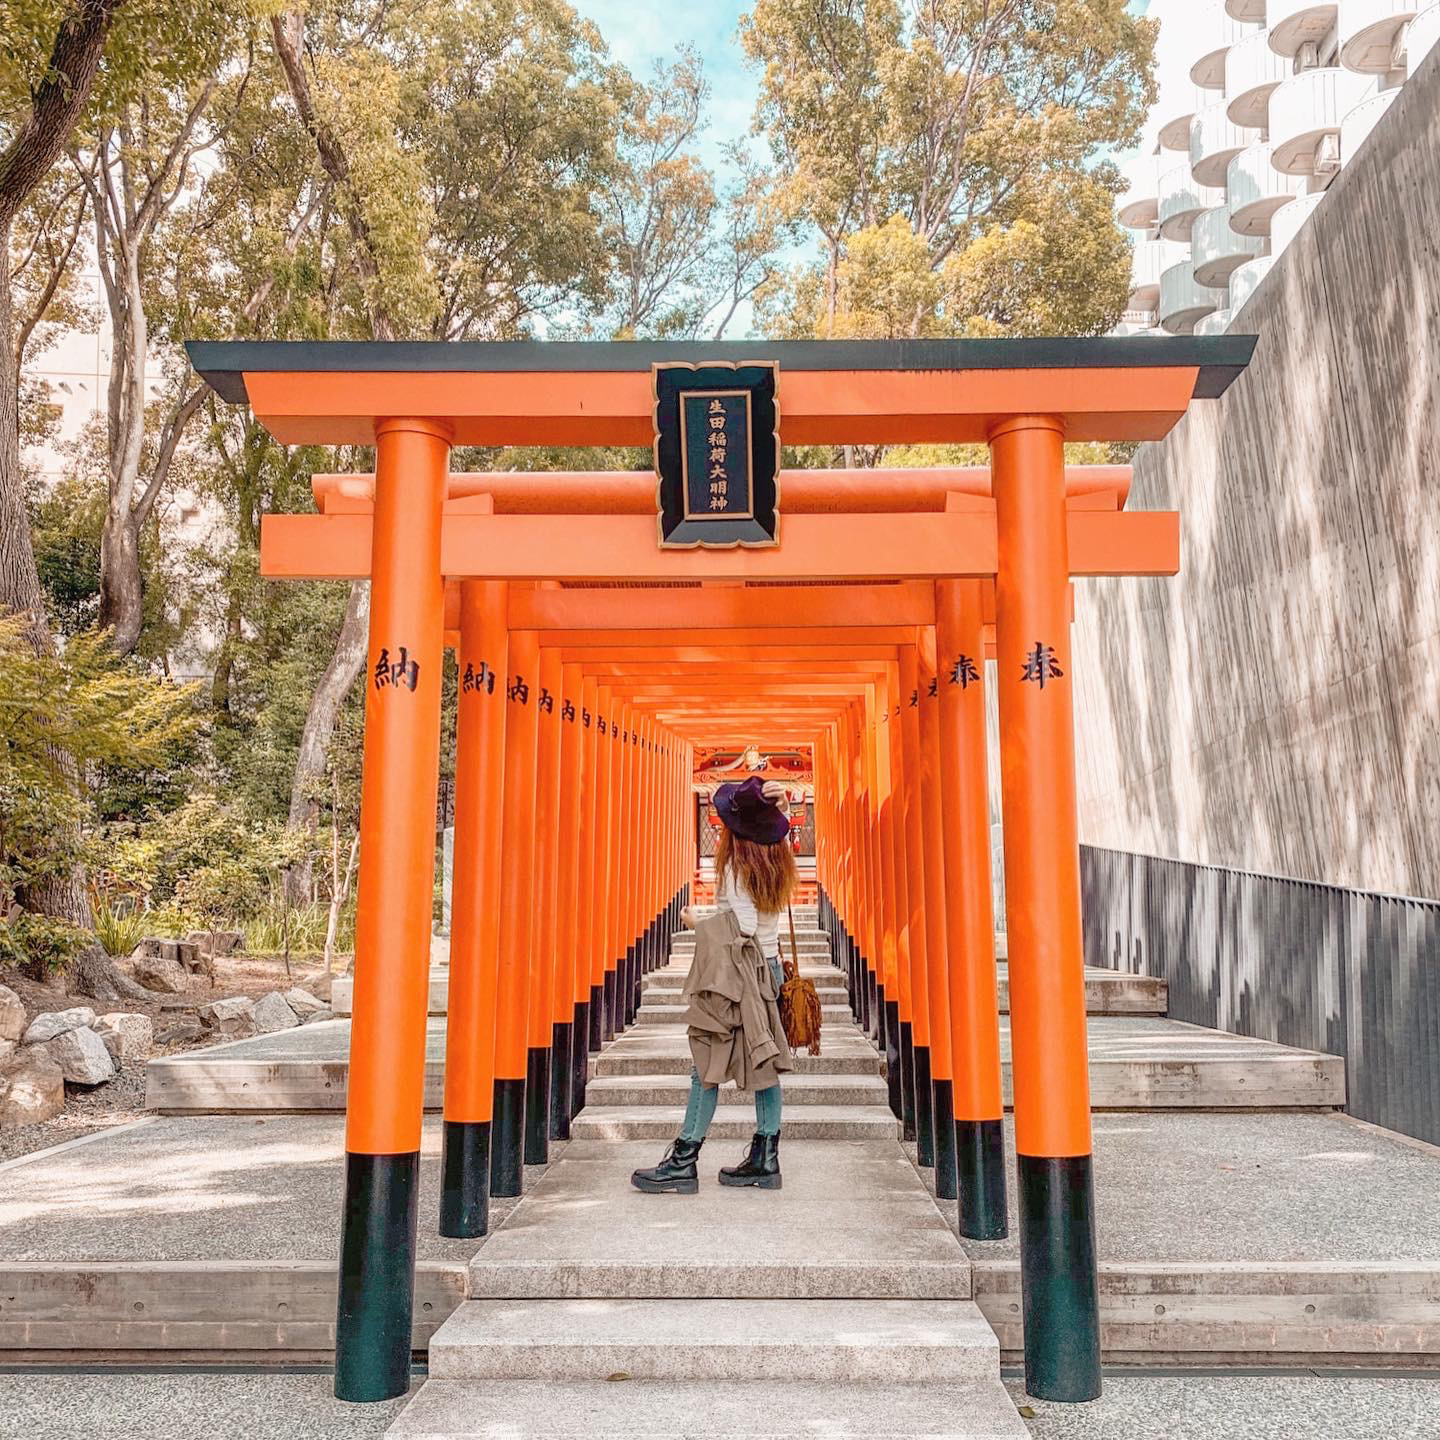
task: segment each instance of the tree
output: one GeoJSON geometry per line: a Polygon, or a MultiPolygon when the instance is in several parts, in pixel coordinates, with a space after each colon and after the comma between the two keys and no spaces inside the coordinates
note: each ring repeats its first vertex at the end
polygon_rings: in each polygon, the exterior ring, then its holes
{"type": "MultiPolygon", "coordinates": [[[[26,898],[45,892],[54,878],[69,883],[78,866],[77,848],[82,824],[94,811],[91,788],[76,783],[76,773],[164,766],[193,733],[197,723],[192,690],[158,681],[115,657],[104,632],[90,631],[71,637],[60,655],[34,651],[27,616],[0,614],[0,914],[9,915],[13,906],[33,911],[26,898]]],[[[147,993],[113,969],[81,926],[48,911],[52,923],[42,932],[52,940],[68,928],[72,933],[68,950],[54,953],[74,963],[80,988],[100,999],[147,993]]]]}
{"type": "Polygon", "coordinates": [[[642,333],[676,337],[693,335],[715,303],[712,289],[713,249],[712,223],[718,206],[713,177],[692,152],[709,92],[697,54],[684,47],[673,64],[656,66],[652,84],[635,86],[621,134],[622,167],[603,193],[607,246],[615,258],[618,296],[608,325],[617,338],[632,338],[642,333]]]}
{"type": "Polygon", "coordinates": [[[1128,285],[1127,254],[1112,214],[1120,177],[1105,153],[1134,142],[1153,94],[1154,23],[1130,15],[1125,0],[759,0],[740,30],[747,55],[763,69],[755,126],[769,141],[780,177],[776,200],[789,217],[819,233],[824,253],[761,296],[769,328],[790,335],[942,336],[1104,332],[1119,318],[1128,285]]]}

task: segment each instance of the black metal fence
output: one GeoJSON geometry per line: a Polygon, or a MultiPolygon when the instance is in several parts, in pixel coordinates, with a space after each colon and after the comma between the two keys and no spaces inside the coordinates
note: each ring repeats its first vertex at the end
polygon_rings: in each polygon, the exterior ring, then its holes
{"type": "Polygon", "coordinates": [[[1081,847],[1086,963],[1168,980],[1170,1017],[1238,1034],[1339,1055],[1345,1059],[1349,1114],[1440,1145],[1440,902],[1397,897],[1086,846],[1081,847]]]}

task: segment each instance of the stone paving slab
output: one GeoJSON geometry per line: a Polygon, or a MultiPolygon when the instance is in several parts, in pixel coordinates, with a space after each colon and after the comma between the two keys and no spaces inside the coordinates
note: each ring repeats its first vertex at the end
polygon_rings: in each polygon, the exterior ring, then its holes
{"type": "Polygon", "coordinates": [[[631,1171],[657,1163],[664,1144],[575,1140],[474,1258],[469,1274],[473,1298],[942,1298],[969,1299],[969,1261],[898,1144],[853,1141],[783,1141],[783,1190],[723,1189],[713,1178],[721,1165],[735,1163],[740,1148],[708,1143],[701,1156],[702,1185],[697,1195],[646,1195],[630,1186],[631,1171]]]}

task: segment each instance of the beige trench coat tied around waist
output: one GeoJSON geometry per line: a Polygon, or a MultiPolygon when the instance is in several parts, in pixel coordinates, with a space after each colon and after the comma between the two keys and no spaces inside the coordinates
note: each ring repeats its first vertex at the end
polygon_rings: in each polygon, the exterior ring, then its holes
{"type": "Polygon", "coordinates": [[[682,992],[689,1002],[684,1016],[692,1055],[702,1086],[713,1087],[731,1079],[741,1090],[760,1091],[779,1083],[779,1075],[794,1068],[778,1007],[778,995],[770,967],[754,938],[743,934],[733,914],[723,910],[697,924],[695,956],[682,992]]]}

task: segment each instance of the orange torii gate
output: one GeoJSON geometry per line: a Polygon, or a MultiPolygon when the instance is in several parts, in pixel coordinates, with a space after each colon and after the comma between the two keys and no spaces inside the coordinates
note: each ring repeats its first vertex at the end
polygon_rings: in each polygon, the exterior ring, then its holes
{"type": "Polygon", "coordinates": [[[261,571],[276,578],[370,578],[372,588],[336,1392],[346,1399],[386,1399],[408,1386],[443,645],[452,636],[460,669],[455,866],[442,1225],[446,1234],[482,1234],[489,1193],[518,1194],[524,1158],[540,1158],[582,1102],[587,1055],[633,1017],[642,974],[661,959],[692,875],[691,745],[763,728],[768,740],[814,744],[822,914],[851,982],[852,1006],[884,1046],[894,1106],[975,1236],[1003,1234],[1005,1203],[985,773],[984,654],[997,657],[1027,1387],[1041,1397],[1076,1401],[1099,1394],[1099,1340],[1075,809],[1069,630],[1071,576],[1173,573],[1178,566],[1177,517],[1122,512],[1129,477],[1114,467],[1066,476],[1063,441],[1159,439],[1195,400],[1218,396],[1249,361],[1252,339],[1178,339],[670,344],[192,343],[191,362],[224,399],[248,403],[281,442],[375,445],[375,477],[324,477],[319,515],[265,517],[261,571]],[[453,445],[648,445],[655,433],[653,366],[771,363],[788,443],[988,442],[992,471],[781,473],[783,520],[774,548],[665,550],[657,544],[653,476],[449,474],[453,445]]]}

